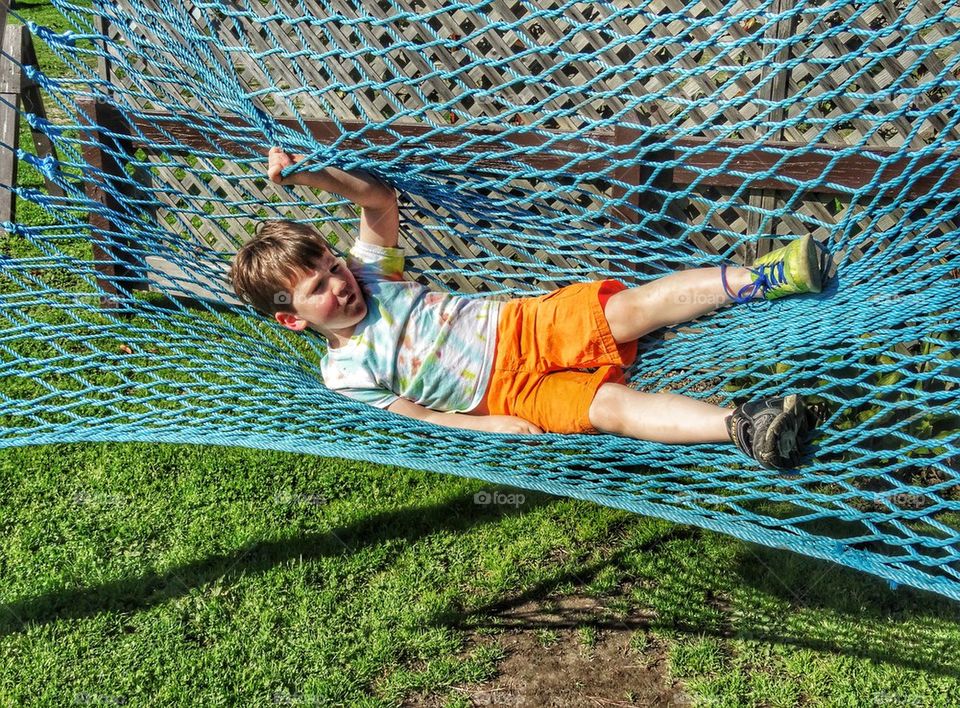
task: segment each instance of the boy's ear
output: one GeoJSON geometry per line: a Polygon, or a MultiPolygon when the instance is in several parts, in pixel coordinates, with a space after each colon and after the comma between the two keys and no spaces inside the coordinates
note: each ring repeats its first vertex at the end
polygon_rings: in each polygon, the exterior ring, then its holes
{"type": "Polygon", "coordinates": [[[282,312],[276,312],[274,316],[277,322],[283,326],[294,331],[301,331],[307,327],[308,325],[307,321],[293,313],[280,311],[282,312]]]}

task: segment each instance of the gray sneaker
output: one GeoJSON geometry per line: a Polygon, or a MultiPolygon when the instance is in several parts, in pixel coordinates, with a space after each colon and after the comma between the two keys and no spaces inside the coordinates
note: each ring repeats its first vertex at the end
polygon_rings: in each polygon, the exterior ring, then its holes
{"type": "Polygon", "coordinates": [[[794,394],[783,397],[771,397],[740,404],[726,420],[727,431],[736,447],[768,469],[783,469],[795,467],[799,461],[801,441],[816,424],[818,413],[810,410],[800,396],[794,394]]]}

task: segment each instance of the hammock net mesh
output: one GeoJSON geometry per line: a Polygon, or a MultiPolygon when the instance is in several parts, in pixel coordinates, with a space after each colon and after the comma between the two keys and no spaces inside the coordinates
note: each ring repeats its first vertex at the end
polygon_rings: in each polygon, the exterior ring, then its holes
{"type": "Polygon", "coordinates": [[[144,441],[238,445],[367,460],[459,475],[597,502],[835,561],[887,579],[960,599],[960,415],[957,318],[960,295],[960,128],[960,11],[955,2],[721,2],[486,2],[237,0],[218,2],[128,0],[85,5],[53,0],[74,29],[62,34],[29,24],[34,41],[48,46],[69,70],[53,77],[27,64],[22,71],[43,93],[47,114],[24,111],[21,117],[53,143],[57,157],[2,146],[57,189],[14,185],[21,221],[6,223],[0,287],[0,446],[85,441],[144,441]],[[263,219],[284,218],[313,224],[340,255],[357,235],[358,213],[347,201],[309,189],[277,187],[263,178],[269,145],[310,156],[310,165],[372,170],[399,190],[407,276],[438,290],[501,298],[540,294],[573,282],[610,277],[635,285],[683,268],[745,262],[804,233],[812,233],[831,255],[831,278],[823,293],[730,307],[643,339],[627,381],[645,392],[671,391],[722,404],[795,392],[826,403],[830,412],[800,467],[782,473],[762,469],[728,445],[675,446],[605,435],[504,435],[440,428],[390,414],[327,391],[320,374],[323,338],[288,331],[236,300],[223,276],[230,257],[263,219]]]}

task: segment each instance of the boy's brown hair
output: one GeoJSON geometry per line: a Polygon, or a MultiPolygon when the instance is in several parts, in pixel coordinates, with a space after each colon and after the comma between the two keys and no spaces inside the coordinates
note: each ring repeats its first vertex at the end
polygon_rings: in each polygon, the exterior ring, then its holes
{"type": "Polygon", "coordinates": [[[329,249],[321,235],[311,226],[283,220],[274,220],[261,223],[254,238],[244,244],[233,257],[228,275],[237,296],[271,318],[276,312],[294,312],[292,287],[297,277],[313,266],[329,249]]]}

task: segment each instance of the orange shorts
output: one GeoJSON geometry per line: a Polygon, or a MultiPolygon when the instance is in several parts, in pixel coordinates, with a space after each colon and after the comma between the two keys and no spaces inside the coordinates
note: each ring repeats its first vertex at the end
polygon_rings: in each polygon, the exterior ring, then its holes
{"type": "Polygon", "coordinates": [[[590,423],[588,411],[598,388],[607,381],[625,383],[623,368],[630,365],[637,356],[637,341],[618,345],[613,338],[604,311],[606,299],[627,287],[616,279],[573,284],[541,296],[515,299],[505,302],[502,307],[498,326],[495,359],[487,394],[487,407],[490,414],[518,416],[548,432],[569,433],[598,433],[590,423]]]}

